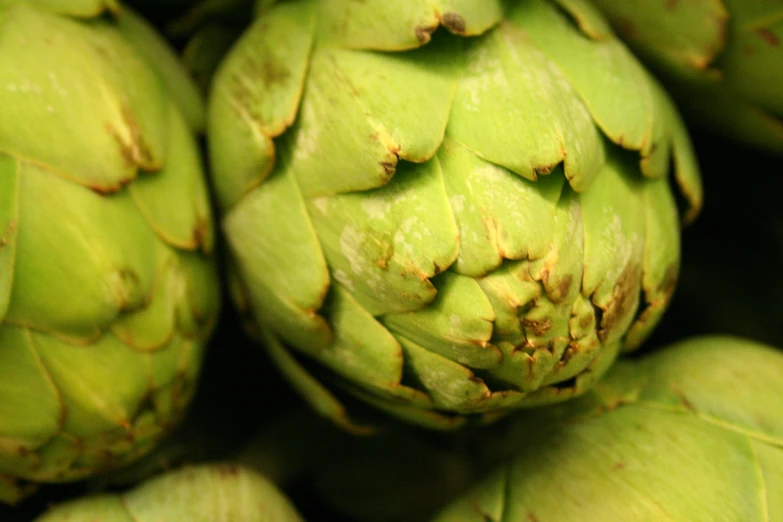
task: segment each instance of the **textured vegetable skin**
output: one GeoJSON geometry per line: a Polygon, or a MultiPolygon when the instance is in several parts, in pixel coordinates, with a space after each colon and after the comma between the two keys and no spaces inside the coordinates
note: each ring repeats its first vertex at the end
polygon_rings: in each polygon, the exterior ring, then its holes
{"type": "Polygon", "coordinates": [[[366,427],[347,404],[346,393],[398,417],[433,428],[451,429],[469,422],[485,422],[516,408],[564,400],[586,391],[612,363],[619,352],[637,347],[661,318],[676,283],[679,263],[679,221],[669,177],[672,173],[687,202],[687,219],[696,215],[702,199],[698,168],[682,121],[660,87],[612,34],[599,14],[584,1],[357,2],[346,0],[311,2],[299,0],[269,5],[224,61],[214,81],[208,119],[212,172],[230,251],[234,294],[279,367],[319,412],[356,431],[366,427]]]}
{"type": "Polygon", "coordinates": [[[507,460],[469,493],[434,518],[439,522],[477,522],[531,519],[543,522],[566,520],[690,521],[703,520],[745,521],[780,520],[783,516],[783,385],[783,352],[748,340],[728,337],[701,337],[678,343],[637,361],[621,361],[594,390],[573,402],[517,417],[493,446],[502,454],[515,455],[507,460]]]}
{"type": "Polygon", "coordinates": [[[42,0],[30,2],[0,1],[0,226],[0,501],[14,503],[40,483],[73,481],[130,462],[150,450],[179,420],[189,401],[200,370],[203,351],[219,310],[220,294],[213,253],[213,225],[196,133],[203,128],[204,102],[163,40],[131,12],[109,0],[42,0]]]}

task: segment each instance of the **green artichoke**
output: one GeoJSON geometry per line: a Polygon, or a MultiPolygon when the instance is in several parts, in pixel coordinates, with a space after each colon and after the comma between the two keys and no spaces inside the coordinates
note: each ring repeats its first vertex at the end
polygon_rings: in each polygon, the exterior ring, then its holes
{"type": "Polygon", "coordinates": [[[219,288],[212,252],[214,239],[210,208],[195,132],[203,123],[203,110],[197,89],[188,81],[168,48],[143,22],[111,0],[1,0],[0,5],[0,197],[0,502],[17,502],[34,483],[71,481],[131,461],[149,450],[183,414],[199,372],[204,346],[218,312],[219,288]]]}
{"type": "Polygon", "coordinates": [[[267,6],[229,54],[215,77],[208,115],[208,134],[214,184],[231,253],[232,292],[281,369],[318,411],[349,427],[363,428],[345,408],[353,396],[408,421],[443,429],[489,420],[512,409],[563,400],[587,391],[621,351],[636,347],[652,329],[668,304],[678,273],[680,225],[669,177],[671,164],[685,201],[688,220],[697,213],[702,199],[698,169],[684,125],[664,92],[609,30],[600,15],[584,1],[525,0],[406,1],[294,0],[267,6]]]}
{"type": "Polygon", "coordinates": [[[741,141],[783,155],[783,44],[783,0],[689,0],[675,1],[653,0],[594,0],[621,36],[635,52],[660,75],[685,112],[704,127],[741,141]]]}
{"type": "Polygon", "coordinates": [[[303,520],[289,501],[269,480],[251,470],[235,465],[216,464],[184,468],[152,479],[127,493],[119,495],[103,495],[72,501],[54,508],[37,519],[36,522],[203,522],[299,522],[303,520]]]}
{"type": "Polygon", "coordinates": [[[742,522],[783,520],[783,353],[765,345],[730,337],[704,337],[686,341],[648,356],[640,362],[622,361],[590,393],[575,401],[515,418],[499,441],[495,438],[493,448],[521,448],[520,452],[434,519],[439,522],[482,522],[508,520],[534,520],[541,522],[572,520],[677,521],[702,521],[742,522]]]}

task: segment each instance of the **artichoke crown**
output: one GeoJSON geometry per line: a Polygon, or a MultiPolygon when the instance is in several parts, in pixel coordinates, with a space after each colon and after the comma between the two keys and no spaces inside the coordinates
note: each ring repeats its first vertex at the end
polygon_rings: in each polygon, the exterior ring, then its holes
{"type": "Polygon", "coordinates": [[[235,295],[253,316],[276,361],[321,411],[346,421],[342,404],[318,382],[337,381],[351,393],[400,416],[434,427],[454,427],[470,417],[484,418],[509,407],[564,399],[584,391],[623,349],[638,345],[661,316],[676,281],[679,256],[679,222],[668,175],[671,167],[688,204],[687,218],[697,213],[701,197],[698,170],[683,124],[664,92],[615,37],[590,5],[581,1],[323,1],[296,0],[266,5],[217,73],[208,119],[212,172],[235,268],[235,295]]]}

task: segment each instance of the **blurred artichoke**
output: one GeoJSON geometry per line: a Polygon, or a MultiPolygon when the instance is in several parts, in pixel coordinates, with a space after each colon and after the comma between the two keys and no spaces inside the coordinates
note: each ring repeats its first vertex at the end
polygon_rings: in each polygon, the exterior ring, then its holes
{"type": "Polygon", "coordinates": [[[142,21],[110,0],[1,0],[0,5],[0,203],[0,502],[17,502],[33,483],[75,480],[130,461],[149,451],[183,414],[199,372],[204,344],[211,330],[219,305],[218,281],[212,256],[213,230],[202,166],[193,134],[203,125],[203,108],[198,93],[161,39],[142,21]]]}
{"type": "Polygon", "coordinates": [[[783,46],[783,0],[688,0],[676,1],[654,0],[594,0],[621,36],[663,79],[685,112],[708,129],[779,154],[783,154],[783,46]]]}
{"type": "Polygon", "coordinates": [[[262,522],[298,522],[303,521],[286,497],[266,478],[250,470],[234,465],[216,465],[184,468],[152,479],[131,491],[120,495],[103,495],[72,501],[54,508],[36,520],[36,522],[262,522]]]}
{"type": "Polygon", "coordinates": [[[686,341],[650,355],[639,362],[620,361],[592,392],[573,402],[517,416],[489,449],[501,453],[522,449],[470,492],[435,518],[439,522],[494,522],[504,520],[534,520],[540,522],[572,520],[675,521],[703,521],[742,522],[783,520],[783,353],[753,342],[730,337],[705,337],[686,341]]]}
{"type": "Polygon", "coordinates": [[[281,368],[298,389],[322,413],[355,428],[340,389],[401,418],[434,428],[451,429],[471,419],[479,423],[514,408],[563,400],[586,391],[611,364],[619,352],[639,345],[661,317],[676,283],[680,248],[677,210],[668,177],[671,164],[686,201],[686,218],[693,218],[701,203],[701,187],[687,132],[668,98],[586,2],[553,0],[436,2],[325,1],[291,0],[268,6],[230,53],[215,77],[208,118],[212,171],[232,257],[233,291],[281,368]]]}

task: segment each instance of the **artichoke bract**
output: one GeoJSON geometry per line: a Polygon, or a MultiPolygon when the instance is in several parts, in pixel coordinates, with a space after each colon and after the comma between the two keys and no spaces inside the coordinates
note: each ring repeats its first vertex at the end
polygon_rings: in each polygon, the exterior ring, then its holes
{"type": "Polygon", "coordinates": [[[0,502],[16,502],[36,483],[76,480],[110,467],[124,464],[150,450],[183,414],[197,378],[205,342],[216,319],[220,297],[213,251],[213,226],[202,165],[194,134],[203,123],[203,101],[186,76],[169,67],[174,55],[144,22],[112,1],[4,1],[0,1],[0,294],[0,502]]]}
{"type": "Polygon", "coordinates": [[[322,1],[298,0],[269,5],[232,50],[217,73],[209,105],[207,126],[214,184],[231,253],[232,291],[283,372],[319,411],[350,427],[363,428],[346,409],[345,397],[357,397],[396,416],[429,427],[446,429],[491,419],[514,408],[564,400],[588,390],[621,351],[638,346],[660,318],[676,284],[680,250],[680,225],[669,170],[682,191],[686,220],[695,216],[701,203],[699,172],[684,125],[664,92],[615,37],[591,5],[580,1],[322,1]]]}
{"type": "Polygon", "coordinates": [[[536,520],[542,522],[569,520],[679,521],[718,520],[729,522],[783,520],[783,353],[766,345],[731,337],[706,337],[689,340],[655,353],[640,362],[621,361],[590,393],[575,401],[514,419],[503,440],[495,440],[495,447],[511,446],[522,449],[469,492],[434,519],[445,522],[479,522],[509,520],[536,520]]]}
{"type": "Polygon", "coordinates": [[[246,468],[232,464],[214,464],[189,467],[162,475],[144,483],[129,492],[119,495],[102,495],[75,500],[56,507],[38,518],[37,522],[154,522],[299,522],[303,520],[291,503],[276,486],[264,477],[246,468]]]}
{"type": "Polygon", "coordinates": [[[783,154],[783,64],[783,0],[718,0],[667,2],[656,0],[627,1],[623,0],[593,0],[627,43],[662,79],[685,113],[706,128],[732,138],[777,154],[783,154]]]}

